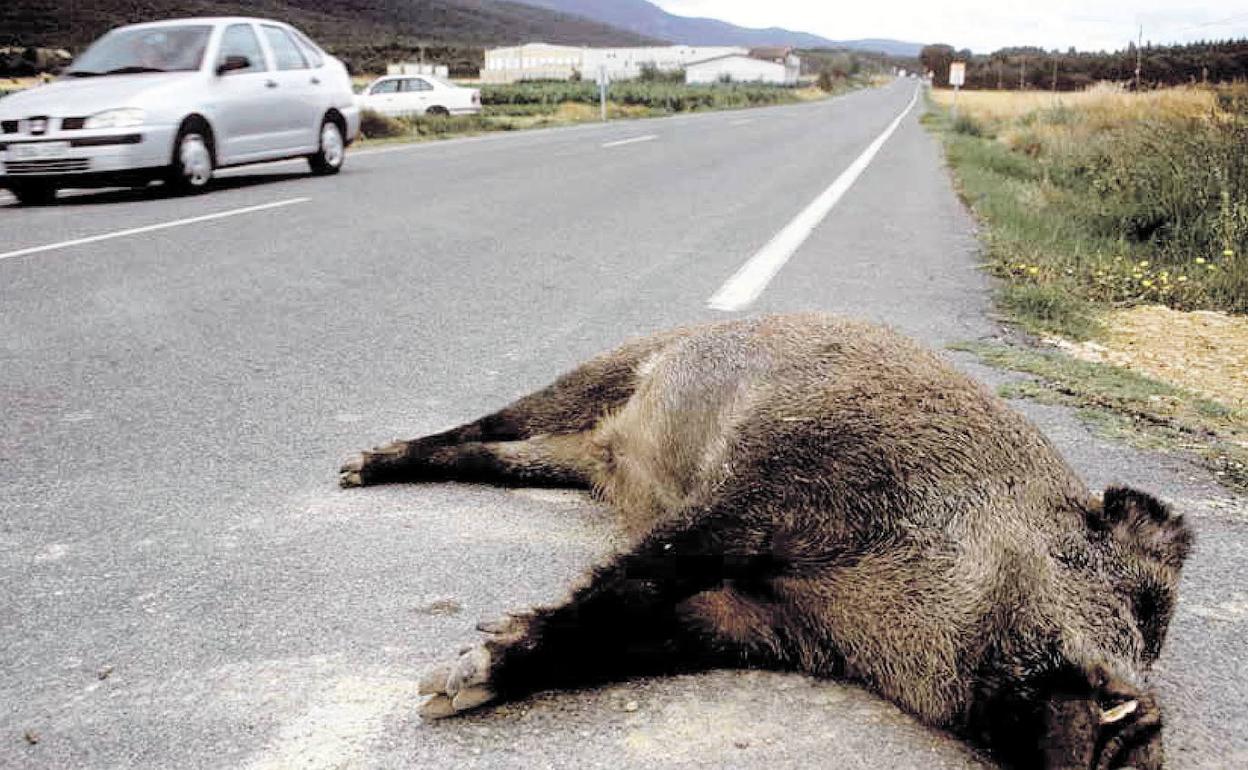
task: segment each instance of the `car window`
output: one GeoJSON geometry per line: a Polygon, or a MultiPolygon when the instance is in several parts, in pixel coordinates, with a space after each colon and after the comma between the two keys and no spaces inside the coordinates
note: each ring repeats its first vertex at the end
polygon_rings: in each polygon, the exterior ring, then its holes
{"type": "Polygon", "coordinates": [[[157,25],[120,28],[109,32],[90,46],[65,73],[70,76],[129,74],[149,72],[193,71],[199,69],[213,28],[207,25],[157,25]]]}
{"type": "Polygon", "coordinates": [[[324,65],[324,61],[323,53],[313,42],[297,29],[293,29],[292,31],[295,38],[313,68],[318,68],[324,65]]]}
{"type": "Polygon", "coordinates": [[[280,70],[305,69],[309,66],[304,55],[287,32],[281,28],[265,25],[262,28],[274,56],[276,68],[280,70]]]}
{"type": "Polygon", "coordinates": [[[250,63],[247,68],[229,71],[224,74],[231,75],[248,72],[263,71],[267,69],[265,58],[258,39],[250,24],[235,24],[229,26],[223,34],[218,61],[218,65],[225,63],[227,57],[236,56],[246,57],[250,63]]]}
{"type": "Polygon", "coordinates": [[[432,90],[432,86],[424,80],[419,78],[411,78],[404,81],[404,88],[403,90],[411,92],[420,91],[427,91],[432,90]]]}
{"type": "Polygon", "coordinates": [[[373,86],[370,91],[370,94],[383,94],[394,93],[398,92],[399,80],[387,80],[378,83],[373,86]]]}

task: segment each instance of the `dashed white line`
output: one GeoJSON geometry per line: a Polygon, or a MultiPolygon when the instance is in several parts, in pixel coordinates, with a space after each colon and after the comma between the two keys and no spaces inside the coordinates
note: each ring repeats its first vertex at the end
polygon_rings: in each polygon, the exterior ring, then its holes
{"type": "Polygon", "coordinates": [[[752,257],[711,296],[707,303],[709,308],[729,312],[743,309],[752,303],[854,183],[915,104],[920,92],[916,89],[914,96],[905,108],[892,122],[851,164],[837,179],[752,257]]]}
{"type": "Polygon", "coordinates": [[[308,197],[300,197],[219,212],[117,231],[76,239],[0,253],[0,260],[71,247],[150,232],[282,207],[309,201],[308,197]]]}
{"type": "Polygon", "coordinates": [[[600,146],[603,148],[610,148],[644,142],[654,141],[659,136],[652,134],[604,143],[600,146]]]}

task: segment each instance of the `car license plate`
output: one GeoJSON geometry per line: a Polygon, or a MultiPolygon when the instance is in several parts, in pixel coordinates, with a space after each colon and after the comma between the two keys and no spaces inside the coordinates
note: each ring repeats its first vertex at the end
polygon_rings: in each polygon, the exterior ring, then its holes
{"type": "Polygon", "coordinates": [[[38,143],[12,144],[9,148],[9,159],[17,161],[32,160],[54,159],[66,157],[70,147],[70,142],[40,142],[38,143]]]}

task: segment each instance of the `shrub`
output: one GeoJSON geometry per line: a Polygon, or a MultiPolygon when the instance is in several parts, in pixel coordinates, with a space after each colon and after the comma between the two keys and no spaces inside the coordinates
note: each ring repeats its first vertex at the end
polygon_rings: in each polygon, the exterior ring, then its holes
{"type": "Polygon", "coordinates": [[[402,121],[371,110],[362,110],[360,131],[366,138],[388,138],[407,134],[409,129],[402,121]]]}
{"type": "Polygon", "coordinates": [[[960,114],[953,123],[952,129],[957,133],[975,137],[981,137],[985,135],[984,127],[977,121],[969,115],[965,114],[960,114]]]}
{"type": "Polygon", "coordinates": [[[683,84],[685,81],[685,73],[684,69],[668,70],[661,70],[656,66],[652,64],[646,64],[641,67],[638,81],[645,83],[668,83],[683,84]]]}
{"type": "MultiPolygon", "coordinates": [[[[740,107],[787,103],[798,100],[793,89],[775,85],[753,84],[687,85],[676,82],[647,82],[635,80],[615,83],[610,86],[609,99],[616,104],[645,107],[665,112],[685,112],[703,109],[740,107]]],[[[567,102],[597,104],[599,97],[597,84],[585,82],[558,81],[554,82],[530,82],[502,85],[486,85],[481,88],[482,104],[489,107],[524,105],[542,105],[553,107],[567,102]]]]}

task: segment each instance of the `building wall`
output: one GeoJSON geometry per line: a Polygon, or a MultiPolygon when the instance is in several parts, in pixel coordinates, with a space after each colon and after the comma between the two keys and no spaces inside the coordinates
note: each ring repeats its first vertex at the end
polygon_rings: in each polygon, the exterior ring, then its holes
{"type": "Polygon", "coordinates": [[[605,68],[610,80],[628,80],[640,76],[643,67],[652,65],[661,71],[673,71],[681,69],[690,63],[709,58],[736,53],[745,54],[747,49],[736,47],[684,46],[669,46],[664,47],[584,49],[582,76],[587,79],[596,79],[601,68],[605,68]]]}
{"type": "Polygon", "coordinates": [[[533,43],[527,45],[486,50],[484,66],[480,74],[483,83],[506,83],[524,80],[569,80],[580,69],[583,48],[533,43]]]}
{"type": "Polygon", "coordinates": [[[422,63],[405,62],[387,64],[387,75],[430,75],[445,78],[449,77],[449,67],[445,65],[439,65],[422,63]]]}
{"type": "Polygon", "coordinates": [[[485,51],[485,63],[481,73],[481,82],[500,83],[544,79],[569,80],[578,72],[585,80],[596,80],[600,69],[604,67],[611,80],[625,80],[639,77],[644,66],[652,65],[663,71],[679,70],[691,62],[734,53],[745,54],[748,50],[737,47],[677,46],[626,48],[583,48],[533,43],[521,46],[492,49],[485,51]]]}
{"type": "Polygon", "coordinates": [[[789,81],[792,70],[784,64],[756,59],[741,55],[696,63],[685,67],[687,84],[713,84],[726,77],[735,82],[759,82],[779,84],[790,84],[796,82],[796,77],[789,81]]]}

